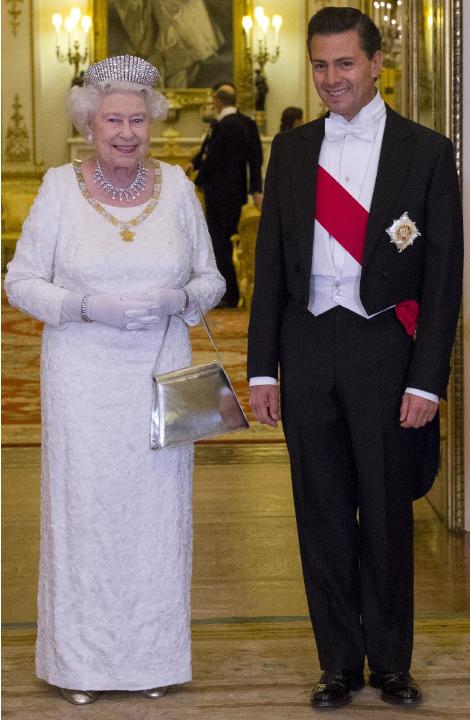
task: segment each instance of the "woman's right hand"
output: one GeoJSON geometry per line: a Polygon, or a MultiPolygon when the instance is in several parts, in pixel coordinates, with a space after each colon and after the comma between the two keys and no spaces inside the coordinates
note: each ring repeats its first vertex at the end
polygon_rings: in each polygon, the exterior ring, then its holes
{"type": "Polygon", "coordinates": [[[155,313],[159,306],[153,301],[147,300],[143,301],[137,300],[123,300],[119,297],[112,295],[98,294],[88,296],[86,300],[86,314],[89,320],[99,322],[114,327],[122,329],[133,329],[136,320],[142,325],[148,325],[160,321],[160,316],[155,313]]]}

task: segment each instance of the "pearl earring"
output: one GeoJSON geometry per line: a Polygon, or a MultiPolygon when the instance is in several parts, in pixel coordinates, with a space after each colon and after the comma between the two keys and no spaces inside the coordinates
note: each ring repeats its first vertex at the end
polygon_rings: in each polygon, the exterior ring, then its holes
{"type": "Polygon", "coordinates": [[[94,136],[91,130],[89,129],[88,128],[87,139],[88,143],[92,143],[94,140],[94,136]]]}

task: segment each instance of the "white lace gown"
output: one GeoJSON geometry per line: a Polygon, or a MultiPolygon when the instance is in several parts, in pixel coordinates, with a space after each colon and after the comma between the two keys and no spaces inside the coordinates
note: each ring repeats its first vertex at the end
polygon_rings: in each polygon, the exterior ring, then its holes
{"type": "MultiPolygon", "coordinates": [[[[181,683],[191,680],[190,625],[190,597],[192,542],[191,502],[193,447],[150,451],[149,438],[153,364],[162,339],[164,321],[147,331],[125,331],[96,323],[60,322],[61,303],[68,290],[83,294],[140,292],[157,287],[185,287],[194,291],[204,312],[216,304],[226,288],[216,266],[207,228],[193,188],[180,168],[162,163],[162,191],[156,208],[136,230],[134,242],[122,242],[118,229],[101,216],[82,196],[71,164],[49,170],[25,225],[4,284],[11,304],[44,322],[41,367],[42,409],[42,457],[41,546],[36,667],[38,677],[60,687],[94,690],[135,690],[181,683]]],[[[173,318],[161,358],[161,371],[190,364],[191,354],[186,322],[173,318]]],[[[115,215],[137,216],[139,209],[112,209],[115,215]]],[[[195,315],[187,323],[198,322],[195,315]]]]}

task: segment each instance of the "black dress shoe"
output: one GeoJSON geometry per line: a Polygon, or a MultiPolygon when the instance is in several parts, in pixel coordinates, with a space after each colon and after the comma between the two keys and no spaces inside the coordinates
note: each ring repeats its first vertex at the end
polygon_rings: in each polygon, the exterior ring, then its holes
{"type": "Polygon", "coordinates": [[[381,699],[389,703],[399,705],[407,705],[420,703],[422,699],[422,694],[420,689],[412,677],[409,672],[391,672],[371,670],[369,679],[371,687],[382,689],[381,699]]]}
{"type": "Polygon", "coordinates": [[[342,706],[350,703],[352,699],[351,690],[356,691],[361,689],[364,685],[364,678],[362,672],[326,671],[322,673],[319,683],[314,686],[311,695],[310,702],[313,708],[333,708],[342,706]]]}

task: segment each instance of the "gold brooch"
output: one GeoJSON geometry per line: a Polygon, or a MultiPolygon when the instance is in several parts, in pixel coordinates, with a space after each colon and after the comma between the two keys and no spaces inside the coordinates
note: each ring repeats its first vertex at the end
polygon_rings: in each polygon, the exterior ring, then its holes
{"type": "Polygon", "coordinates": [[[410,219],[406,211],[398,220],[394,220],[393,224],[386,230],[391,239],[390,242],[396,245],[397,248],[400,253],[409,246],[413,244],[414,240],[422,234],[417,229],[415,222],[410,219]]]}

